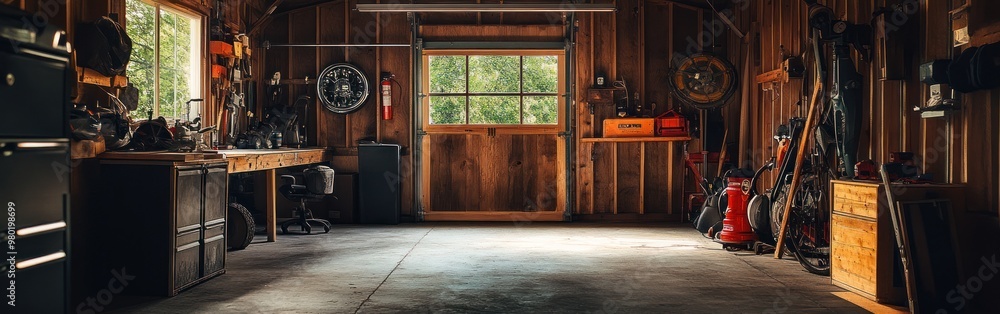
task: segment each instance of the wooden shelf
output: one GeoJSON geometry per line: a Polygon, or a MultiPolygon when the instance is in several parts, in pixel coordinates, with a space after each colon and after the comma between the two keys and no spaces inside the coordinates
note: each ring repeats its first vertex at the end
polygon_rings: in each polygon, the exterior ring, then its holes
{"type": "Polygon", "coordinates": [[[606,142],[612,142],[616,143],[627,142],[669,142],[686,141],[691,140],[691,137],[622,137],[618,138],[581,138],[581,142],[587,143],[606,142]]]}
{"type": "Polygon", "coordinates": [[[78,77],[78,82],[95,85],[106,87],[125,87],[128,83],[128,78],[124,76],[109,77],[89,68],[77,67],[78,77]]]}

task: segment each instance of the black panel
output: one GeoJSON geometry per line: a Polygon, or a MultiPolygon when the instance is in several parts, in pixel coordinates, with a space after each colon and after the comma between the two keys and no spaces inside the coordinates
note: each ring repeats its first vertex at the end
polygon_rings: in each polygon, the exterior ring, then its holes
{"type": "MultiPolygon", "coordinates": [[[[9,150],[10,156],[0,157],[0,184],[3,188],[3,203],[14,203],[17,216],[17,227],[22,228],[63,221],[65,217],[64,206],[64,196],[68,195],[68,188],[70,171],[67,153],[69,143],[43,143],[51,145],[58,145],[57,149],[28,149],[16,148],[9,150]]],[[[0,141],[0,145],[15,146],[19,143],[0,141]]]]}
{"type": "Polygon", "coordinates": [[[197,240],[196,242],[178,247],[174,260],[174,284],[173,289],[179,289],[199,279],[200,275],[200,244],[197,240]]]}
{"type": "Polygon", "coordinates": [[[177,191],[175,196],[176,208],[176,227],[180,232],[194,226],[201,227],[201,214],[202,206],[201,202],[202,188],[202,171],[200,167],[195,169],[185,170],[179,169],[177,173],[176,186],[177,191]]]}
{"type": "Polygon", "coordinates": [[[400,213],[400,146],[393,144],[360,144],[358,152],[360,184],[360,223],[398,224],[400,213]]]}
{"type": "Polygon", "coordinates": [[[205,214],[204,221],[207,223],[220,219],[225,219],[227,212],[227,206],[226,202],[228,198],[227,191],[227,180],[228,178],[226,164],[222,164],[221,166],[208,168],[205,178],[205,185],[204,189],[205,197],[205,214]]]}
{"type": "Polygon", "coordinates": [[[17,271],[17,297],[16,304],[19,311],[3,312],[7,313],[65,313],[65,304],[64,297],[65,293],[64,282],[67,266],[65,261],[56,261],[17,271]]]}
{"type": "Polygon", "coordinates": [[[68,96],[64,89],[66,78],[66,63],[42,59],[35,57],[12,55],[0,52],[0,98],[5,103],[4,112],[0,117],[0,137],[15,138],[62,138],[68,136],[66,118],[68,110],[68,96]]]}

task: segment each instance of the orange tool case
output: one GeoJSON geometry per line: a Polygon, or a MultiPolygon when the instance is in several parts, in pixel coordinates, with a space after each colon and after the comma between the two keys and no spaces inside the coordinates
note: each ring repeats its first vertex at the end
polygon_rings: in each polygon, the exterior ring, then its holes
{"type": "Polygon", "coordinates": [[[603,120],[603,137],[649,137],[653,136],[655,127],[654,118],[611,118],[603,120]]]}

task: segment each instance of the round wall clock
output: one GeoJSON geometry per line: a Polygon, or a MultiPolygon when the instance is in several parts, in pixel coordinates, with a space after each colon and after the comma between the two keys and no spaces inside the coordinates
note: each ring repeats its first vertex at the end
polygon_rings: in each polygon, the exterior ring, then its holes
{"type": "Polygon", "coordinates": [[[369,86],[367,78],[359,68],[353,65],[344,63],[339,63],[328,66],[324,69],[318,77],[317,86],[317,94],[321,102],[327,110],[336,113],[349,113],[357,110],[363,105],[369,94],[369,86]]]}
{"type": "Polygon", "coordinates": [[[699,109],[713,109],[723,106],[734,94],[738,86],[738,77],[735,69],[728,61],[709,54],[696,54],[682,61],[679,66],[671,71],[668,84],[674,94],[685,103],[699,109]]]}

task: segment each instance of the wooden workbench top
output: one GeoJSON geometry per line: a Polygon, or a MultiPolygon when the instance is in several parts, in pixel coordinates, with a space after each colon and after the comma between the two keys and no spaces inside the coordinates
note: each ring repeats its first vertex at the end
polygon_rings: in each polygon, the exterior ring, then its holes
{"type": "Polygon", "coordinates": [[[205,160],[211,160],[220,159],[224,157],[213,153],[211,154],[207,154],[203,152],[199,153],[189,153],[175,152],[159,151],[157,152],[105,152],[98,155],[98,157],[102,159],[125,160],[146,160],[163,161],[186,162],[191,162],[205,160]]]}
{"type": "Polygon", "coordinates": [[[265,170],[304,165],[326,162],[332,160],[332,151],[325,148],[306,148],[300,149],[282,148],[280,149],[245,149],[223,150],[206,151],[207,154],[216,154],[229,161],[229,173],[236,173],[265,170]]]}

